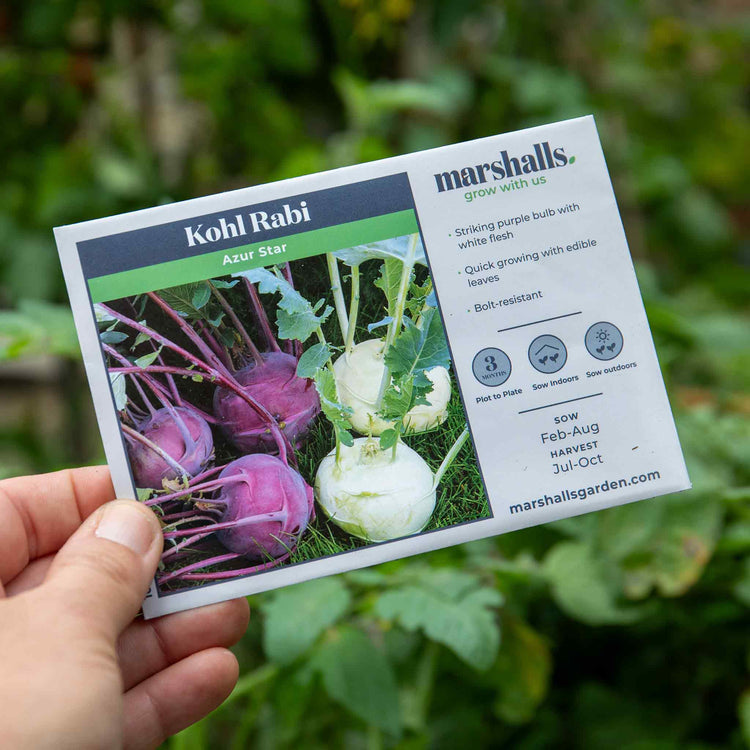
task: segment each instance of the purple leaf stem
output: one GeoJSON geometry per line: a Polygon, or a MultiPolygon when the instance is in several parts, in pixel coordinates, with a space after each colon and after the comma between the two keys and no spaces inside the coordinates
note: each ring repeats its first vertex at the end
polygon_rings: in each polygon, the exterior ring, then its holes
{"type": "MultiPolygon", "coordinates": [[[[288,454],[292,464],[296,469],[297,464],[292,445],[281,431],[276,420],[263,406],[249,396],[239,385],[230,373],[223,374],[187,351],[152,329],[137,322],[113,310],[102,303],[101,306],[106,312],[135,330],[145,333],[174,351],[208,374],[210,379],[218,382],[239,396],[259,414],[263,417],[273,436],[279,450],[279,457],[289,466],[288,454]]],[[[110,372],[158,372],[182,375],[193,378],[198,373],[185,369],[161,365],[157,366],[151,365],[145,368],[110,368],[110,372]]],[[[188,326],[189,330],[197,337],[194,331],[188,326]]],[[[202,341],[201,345],[206,347],[202,341]]]]}
{"type": "Polygon", "coordinates": [[[286,553],[278,558],[258,565],[237,570],[200,574],[192,574],[191,571],[207,567],[241,557],[239,553],[224,554],[202,562],[192,564],[159,578],[159,584],[178,577],[183,580],[215,580],[238,577],[258,572],[280,564],[289,558],[290,553],[286,553]]]}
{"type": "Polygon", "coordinates": [[[147,295],[153,301],[176,323],[206,359],[206,363],[210,363],[215,369],[226,377],[232,377],[232,374],[210,348],[201,338],[185,319],[180,316],[177,312],[153,292],[148,292],[147,295]]]}
{"type": "Polygon", "coordinates": [[[190,495],[197,492],[213,490],[226,484],[236,483],[240,481],[246,481],[246,477],[241,474],[236,476],[213,480],[196,485],[189,486],[182,490],[162,496],[158,496],[145,501],[145,505],[156,505],[190,495]]]}
{"type": "Polygon", "coordinates": [[[268,317],[257,292],[254,285],[247,278],[243,277],[243,281],[255,313],[258,322],[267,340],[269,346],[275,351],[280,352],[281,349],[271,327],[268,317]]]}
{"type": "Polygon", "coordinates": [[[182,530],[176,530],[163,533],[164,539],[171,539],[189,534],[193,534],[205,532],[210,533],[224,529],[234,528],[276,521],[285,522],[288,516],[287,511],[280,510],[239,519],[220,523],[215,523],[209,526],[200,527],[182,530]]]}
{"type": "Polygon", "coordinates": [[[256,366],[262,366],[264,361],[260,353],[236,314],[219,290],[214,287],[214,285],[208,282],[211,290],[230,319],[232,323],[250,352],[256,366]]]}
{"type": "Polygon", "coordinates": [[[169,465],[172,469],[178,473],[178,476],[188,476],[188,472],[174,459],[156,444],[137,431],[127,425],[121,423],[121,429],[125,435],[125,437],[142,444],[153,451],[169,465]]]}

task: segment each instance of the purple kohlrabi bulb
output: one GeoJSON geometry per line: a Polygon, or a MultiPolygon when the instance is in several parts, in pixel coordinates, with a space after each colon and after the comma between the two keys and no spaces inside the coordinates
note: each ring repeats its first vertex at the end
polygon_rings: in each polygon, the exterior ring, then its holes
{"type": "MultiPolygon", "coordinates": [[[[263,365],[257,365],[253,362],[237,372],[235,376],[237,383],[253,399],[265,408],[278,422],[281,429],[293,446],[298,447],[320,409],[319,397],[312,381],[296,375],[297,359],[291,355],[281,352],[263,353],[263,365]]],[[[264,418],[237,394],[223,387],[218,387],[214,396],[214,414],[218,418],[227,437],[239,450],[250,452],[254,451],[277,452],[277,443],[264,418]]]]}
{"type": "Polygon", "coordinates": [[[182,472],[168,462],[155,450],[145,442],[138,441],[132,438],[128,440],[128,451],[136,487],[161,489],[165,480],[175,479],[183,472],[189,477],[196,476],[206,467],[213,455],[213,438],[210,427],[206,421],[199,413],[189,406],[168,406],[159,409],[145,421],[138,425],[138,432],[164,452],[178,464],[182,472]]]}
{"type": "Polygon", "coordinates": [[[276,457],[265,454],[254,454],[241,457],[227,465],[219,475],[219,479],[242,478],[225,485],[215,502],[226,504],[221,522],[239,522],[235,527],[218,531],[218,539],[228,550],[244,555],[253,560],[266,560],[276,558],[292,550],[309,522],[313,506],[313,490],[298,473],[276,457]]]}

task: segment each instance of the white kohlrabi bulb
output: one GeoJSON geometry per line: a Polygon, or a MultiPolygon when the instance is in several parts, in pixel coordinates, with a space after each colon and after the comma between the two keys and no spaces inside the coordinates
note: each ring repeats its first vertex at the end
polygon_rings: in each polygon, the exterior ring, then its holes
{"type": "MultiPolygon", "coordinates": [[[[348,420],[356,431],[377,436],[394,425],[376,415],[376,405],[386,367],[382,355],[384,343],[379,339],[370,339],[356,345],[349,354],[344,353],[333,363],[339,397],[343,404],[353,410],[348,420]]],[[[433,389],[426,397],[430,404],[418,405],[408,412],[403,423],[410,432],[421,432],[436,426],[445,420],[451,393],[450,375],[444,367],[435,367],[425,373],[433,384],[433,389]]]]}
{"type": "Polygon", "coordinates": [[[432,384],[432,390],[425,396],[429,404],[420,404],[413,407],[406,415],[403,421],[408,433],[416,433],[428,430],[444,422],[447,416],[448,405],[451,395],[451,380],[447,369],[441,366],[426,370],[425,374],[432,384]]]}
{"type": "Polygon", "coordinates": [[[433,473],[424,460],[413,450],[402,443],[398,444],[394,457],[392,449],[380,450],[377,441],[366,438],[357,438],[352,447],[340,445],[340,461],[336,463],[335,450],[322,460],[315,479],[315,496],[320,506],[332,522],[350,534],[368,541],[381,542],[418,533],[427,524],[434,510],[436,498],[433,473]]]}

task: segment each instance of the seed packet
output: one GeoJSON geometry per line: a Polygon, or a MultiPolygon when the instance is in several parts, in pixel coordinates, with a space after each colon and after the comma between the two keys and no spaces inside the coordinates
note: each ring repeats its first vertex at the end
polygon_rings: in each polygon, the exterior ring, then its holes
{"type": "Polygon", "coordinates": [[[479,140],[58,228],[55,232],[104,445],[118,496],[138,498],[160,515],[166,539],[162,561],[143,608],[148,618],[684,489],[689,482],[616,203],[593,118],[585,117],[479,140]]]}

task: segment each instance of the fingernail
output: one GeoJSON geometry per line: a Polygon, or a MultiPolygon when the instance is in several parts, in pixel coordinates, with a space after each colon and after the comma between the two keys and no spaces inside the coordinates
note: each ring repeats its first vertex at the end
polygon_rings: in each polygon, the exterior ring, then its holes
{"type": "Polygon", "coordinates": [[[156,526],[147,516],[145,512],[129,502],[122,502],[114,501],[105,506],[101,519],[98,524],[95,532],[95,536],[123,545],[139,555],[144,555],[150,548],[155,538],[157,531],[156,526]]]}

